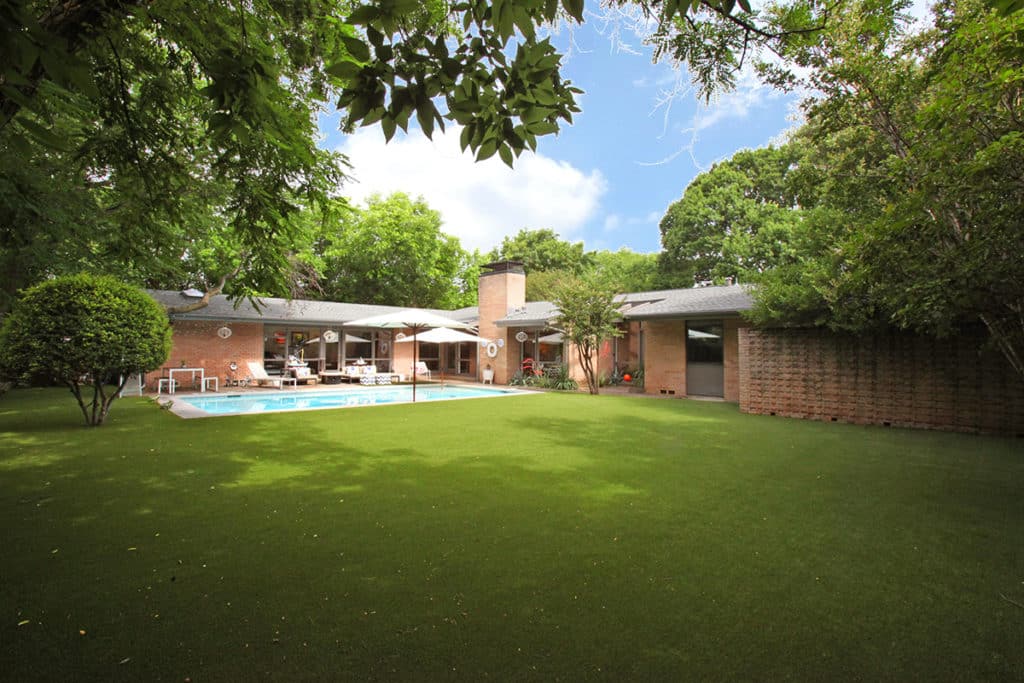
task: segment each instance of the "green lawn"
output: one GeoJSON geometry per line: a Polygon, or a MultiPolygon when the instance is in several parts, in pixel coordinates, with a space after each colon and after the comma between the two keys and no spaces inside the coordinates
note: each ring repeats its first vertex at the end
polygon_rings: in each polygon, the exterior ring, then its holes
{"type": "Polygon", "coordinates": [[[1024,680],[1024,441],[742,416],[733,404],[549,394],[511,398],[184,421],[139,398],[116,401],[108,426],[87,429],[67,391],[34,389],[0,396],[0,579],[0,670],[5,680],[202,681],[282,680],[682,680],[1024,680]]]}

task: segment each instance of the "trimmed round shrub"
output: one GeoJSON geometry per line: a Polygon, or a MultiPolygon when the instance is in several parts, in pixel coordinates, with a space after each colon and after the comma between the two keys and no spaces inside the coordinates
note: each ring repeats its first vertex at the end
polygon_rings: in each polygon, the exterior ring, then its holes
{"type": "Polygon", "coordinates": [[[78,401],[88,425],[102,425],[112,402],[122,387],[112,389],[104,383],[122,378],[122,385],[130,374],[147,372],[160,367],[167,359],[171,346],[171,330],[165,310],[143,291],[108,276],[80,274],[56,278],[26,289],[0,327],[0,375],[10,380],[26,381],[34,377],[46,377],[68,386],[78,401]],[[83,400],[82,387],[92,387],[92,401],[83,400]]]}

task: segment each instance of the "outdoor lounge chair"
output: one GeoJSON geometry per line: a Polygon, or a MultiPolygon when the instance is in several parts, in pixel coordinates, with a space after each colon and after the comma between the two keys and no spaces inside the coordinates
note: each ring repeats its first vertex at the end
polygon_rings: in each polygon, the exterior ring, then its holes
{"type": "Polygon", "coordinates": [[[428,380],[431,379],[431,372],[424,361],[419,361],[415,364],[414,369],[415,375],[421,377],[426,377],[428,380]]]}
{"type": "Polygon", "coordinates": [[[272,377],[268,375],[263,367],[260,363],[250,361],[247,363],[254,381],[259,386],[275,386],[282,389],[285,383],[289,383],[293,386],[297,386],[297,382],[294,377],[286,376],[272,377]]]}

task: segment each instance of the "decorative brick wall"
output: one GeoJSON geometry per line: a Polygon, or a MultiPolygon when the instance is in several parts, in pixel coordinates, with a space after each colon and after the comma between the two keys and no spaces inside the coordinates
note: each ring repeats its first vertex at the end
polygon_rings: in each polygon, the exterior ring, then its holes
{"type": "Polygon", "coordinates": [[[740,409],[745,412],[831,421],[991,433],[1024,434],[1024,383],[996,351],[984,348],[985,335],[980,331],[970,331],[944,341],[906,334],[891,334],[857,337],[813,329],[739,329],[740,387],[740,409]]]}
{"type": "Polygon", "coordinates": [[[217,376],[221,384],[230,372],[229,365],[232,361],[238,363],[237,378],[248,378],[251,374],[246,362],[251,361],[262,363],[264,344],[262,323],[227,323],[215,321],[173,321],[172,325],[173,333],[173,346],[164,368],[148,374],[146,378],[146,388],[155,392],[158,378],[166,375],[165,369],[179,367],[184,363],[189,367],[203,367],[207,376],[217,376]],[[225,325],[232,330],[232,335],[226,339],[219,338],[216,330],[225,325]]]}

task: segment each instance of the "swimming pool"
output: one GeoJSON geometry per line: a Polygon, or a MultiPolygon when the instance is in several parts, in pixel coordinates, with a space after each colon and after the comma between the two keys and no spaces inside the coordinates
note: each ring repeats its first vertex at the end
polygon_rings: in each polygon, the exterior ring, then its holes
{"type": "MultiPolygon", "coordinates": [[[[330,390],[307,390],[273,391],[211,396],[205,395],[178,396],[174,398],[171,411],[180,416],[188,418],[289,411],[297,411],[405,403],[412,402],[412,386],[405,385],[396,387],[349,388],[330,390]]],[[[417,387],[416,402],[423,402],[475,398],[496,397],[529,393],[513,389],[454,385],[428,385],[417,387]]]]}

